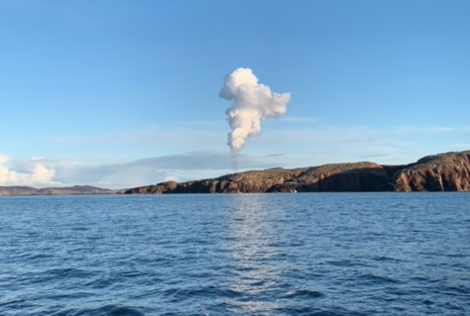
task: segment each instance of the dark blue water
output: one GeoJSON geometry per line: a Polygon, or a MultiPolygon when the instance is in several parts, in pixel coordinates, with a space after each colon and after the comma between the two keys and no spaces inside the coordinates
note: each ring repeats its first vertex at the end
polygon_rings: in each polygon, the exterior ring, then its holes
{"type": "Polygon", "coordinates": [[[382,193],[364,194],[349,194],[180,195],[152,196],[4,197],[0,201],[0,315],[313,315],[470,315],[470,194],[447,193],[419,194],[382,193]]]}

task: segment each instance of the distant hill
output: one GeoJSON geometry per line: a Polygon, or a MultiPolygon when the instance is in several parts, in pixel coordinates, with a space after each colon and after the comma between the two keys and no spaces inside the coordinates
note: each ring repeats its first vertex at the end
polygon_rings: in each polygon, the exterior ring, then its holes
{"type": "Polygon", "coordinates": [[[69,187],[57,187],[39,188],[41,189],[25,186],[0,186],[0,196],[6,196],[29,195],[67,195],[90,194],[113,194],[117,191],[104,188],[102,188],[86,185],[76,185],[69,187]]]}
{"type": "Polygon", "coordinates": [[[406,192],[421,191],[455,191],[466,192],[470,191],[470,151],[462,151],[428,156],[421,159],[416,162],[404,165],[382,165],[371,162],[328,164],[320,166],[291,169],[276,168],[267,170],[251,171],[225,175],[217,178],[183,182],[169,181],[147,186],[138,187],[118,192],[126,194],[163,194],[186,193],[253,193],[276,192],[368,192],[391,191],[406,192]]]}

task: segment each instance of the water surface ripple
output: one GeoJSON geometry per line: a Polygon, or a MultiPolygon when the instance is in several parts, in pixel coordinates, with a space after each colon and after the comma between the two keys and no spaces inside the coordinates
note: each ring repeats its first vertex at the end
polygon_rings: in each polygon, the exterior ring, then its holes
{"type": "Polygon", "coordinates": [[[389,193],[267,194],[134,196],[0,197],[0,315],[53,315],[58,316],[75,315],[316,315],[470,315],[470,195],[454,193],[412,194],[389,193]]]}

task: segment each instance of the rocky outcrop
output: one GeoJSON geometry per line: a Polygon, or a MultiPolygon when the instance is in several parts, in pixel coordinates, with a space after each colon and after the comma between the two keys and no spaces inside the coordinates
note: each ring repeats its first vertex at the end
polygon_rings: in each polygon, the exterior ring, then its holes
{"type": "Polygon", "coordinates": [[[332,164],[319,167],[291,169],[278,168],[261,171],[251,171],[227,175],[217,178],[179,183],[172,181],[160,183],[155,185],[134,188],[123,192],[129,194],[201,193],[253,193],[276,192],[311,192],[334,191],[352,191],[356,192],[367,191],[383,191],[388,188],[390,179],[384,168],[378,164],[367,162],[339,164],[332,164]]]}
{"type": "Polygon", "coordinates": [[[402,192],[423,191],[469,191],[470,183],[470,150],[463,152],[442,154],[424,157],[413,164],[396,172],[393,178],[393,190],[402,192]]]}
{"type": "Polygon", "coordinates": [[[259,171],[250,171],[226,175],[218,178],[184,182],[180,183],[173,181],[164,182],[154,185],[138,187],[121,192],[127,194],[157,194],[180,193],[253,193],[276,192],[359,192],[400,191],[404,192],[417,191],[469,191],[470,183],[470,151],[456,153],[449,153],[425,157],[412,164],[404,165],[381,165],[370,162],[366,162],[335,164],[329,164],[316,167],[289,169],[278,168],[259,171]]]}

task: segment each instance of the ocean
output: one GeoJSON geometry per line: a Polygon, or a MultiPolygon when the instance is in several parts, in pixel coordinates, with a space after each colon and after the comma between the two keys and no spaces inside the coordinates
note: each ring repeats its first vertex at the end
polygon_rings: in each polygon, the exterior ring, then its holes
{"type": "Polygon", "coordinates": [[[0,315],[62,315],[84,316],[89,315],[326,315],[470,315],[470,194],[466,193],[344,193],[149,195],[57,196],[0,197],[0,315]]]}

